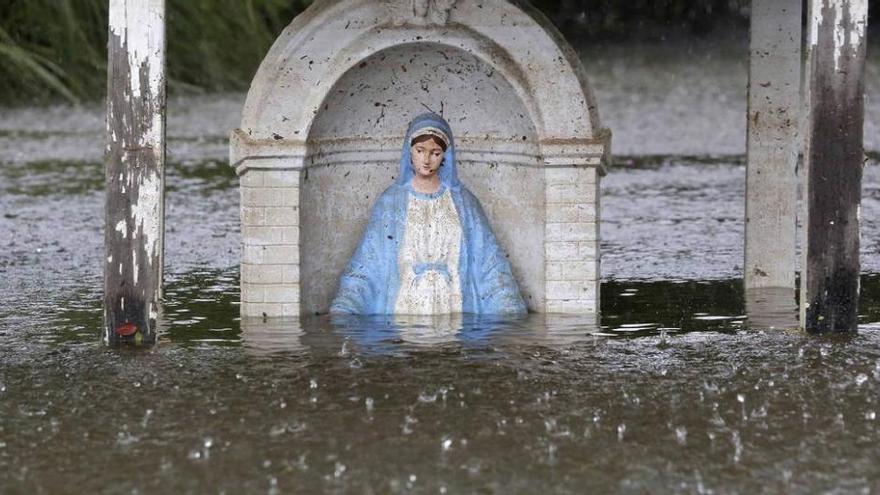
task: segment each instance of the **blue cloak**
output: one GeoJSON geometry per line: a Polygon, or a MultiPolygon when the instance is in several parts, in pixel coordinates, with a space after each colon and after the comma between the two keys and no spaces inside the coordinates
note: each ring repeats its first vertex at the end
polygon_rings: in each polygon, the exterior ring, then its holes
{"type": "Polygon", "coordinates": [[[397,181],[384,191],[373,206],[370,219],[362,240],[341,277],[338,291],[331,305],[330,312],[338,314],[390,314],[394,312],[400,280],[398,265],[398,255],[405,231],[409,196],[435,197],[449,190],[458,214],[462,232],[458,270],[461,283],[463,313],[488,314],[525,314],[527,310],[505,254],[499,247],[478,199],[460,183],[456,171],[455,148],[450,127],[443,117],[428,112],[417,117],[411,123],[404,140],[400,163],[400,172],[397,181]],[[411,164],[411,135],[426,126],[443,130],[450,140],[439,173],[441,181],[440,191],[429,195],[417,192],[410,185],[414,174],[411,164]]]}

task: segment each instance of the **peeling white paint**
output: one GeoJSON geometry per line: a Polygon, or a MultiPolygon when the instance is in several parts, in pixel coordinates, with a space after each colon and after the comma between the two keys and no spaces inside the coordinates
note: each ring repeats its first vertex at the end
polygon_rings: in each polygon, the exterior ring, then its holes
{"type": "Polygon", "coordinates": [[[121,233],[123,239],[127,238],[127,233],[125,220],[121,220],[116,224],[115,229],[117,232],[121,233]]]}
{"type": "Polygon", "coordinates": [[[162,182],[159,174],[149,174],[143,180],[138,191],[138,196],[132,207],[131,212],[134,223],[134,232],[140,231],[143,236],[143,243],[147,256],[147,263],[151,265],[153,256],[158,256],[159,242],[161,238],[161,230],[160,208],[162,196],[162,182]]]}
{"type": "MultiPolygon", "coordinates": [[[[119,36],[123,45],[127,47],[129,70],[129,83],[132,98],[139,99],[145,91],[154,98],[158,97],[163,87],[165,56],[165,0],[111,0],[109,12],[109,27],[111,34],[119,36]],[[147,68],[147,88],[141,88],[141,67],[147,68]]],[[[164,119],[158,111],[153,117],[149,128],[139,137],[141,146],[160,146],[163,134],[164,119]]],[[[127,126],[126,115],[122,115],[123,126],[127,126]]]]}
{"type": "Polygon", "coordinates": [[[809,31],[810,46],[814,47],[818,46],[819,28],[822,21],[826,1],[828,5],[829,15],[833,17],[835,23],[833,33],[835,70],[839,70],[845,48],[849,47],[853,49],[860,45],[865,36],[867,23],[868,0],[813,0],[813,5],[810,22],[809,31]],[[845,23],[844,13],[848,10],[851,24],[845,23]],[[846,44],[846,36],[848,29],[850,34],[850,42],[846,44]]]}
{"type": "Polygon", "coordinates": [[[157,69],[150,71],[148,82],[151,94],[158,94],[162,71],[158,69],[164,46],[164,0],[111,0],[109,11],[109,29],[112,34],[118,36],[127,47],[129,56],[130,72],[130,81],[133,97],[137,98],[141,96],[140,77],[140,66],[145,63],[157,69]]]}
{"type": "Polygon", "coordinates": [[[160,112],[156,112],[153,116],[151,125],[143,137],[141,144],[145,146],[152,146],[157,158],[162,156],[161,149],[162,138],[164,134],[164,115],[160,112]]]}
{"type": "MultiPolygon", "coordinates": [[[[137,249],[133,249],[132,252],[133,276],[133,283],[136,287],[138,282],[139,276],[139,266],[138,262],[137,249]]],[[[149,261],[149,256],[148,259],[149,261]]]]}

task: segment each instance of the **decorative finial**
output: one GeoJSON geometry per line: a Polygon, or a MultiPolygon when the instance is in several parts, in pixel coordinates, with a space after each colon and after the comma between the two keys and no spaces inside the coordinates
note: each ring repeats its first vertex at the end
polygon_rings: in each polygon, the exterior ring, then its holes
{"type": "Polygon", "coordinates": [[[450,11],[456,2],[456,0],[413,0],[413,12],[417,19],[427,24],[434,24],[445,25],[448,21],[450,11]]]}

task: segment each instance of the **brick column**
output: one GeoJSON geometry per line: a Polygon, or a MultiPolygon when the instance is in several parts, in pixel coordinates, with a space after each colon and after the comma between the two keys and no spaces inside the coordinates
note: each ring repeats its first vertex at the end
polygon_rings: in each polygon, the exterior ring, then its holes
{"type": "Polygon", "coordinates": [[[275,170],[245,169],[241,179],[242,262],[241,267],[241,316],[298,316],[300,312],[300,214],[299,209],[300,185],[300,171],[296,169],[275,170]]]}
{"type": "Polygon", "coordinates": [[[550,313],[596,313],[599,307],[599,195],[597,169],[592,166],[548,167],[546,171],[546,216],[545,249],[546,310],[550,313]]]}

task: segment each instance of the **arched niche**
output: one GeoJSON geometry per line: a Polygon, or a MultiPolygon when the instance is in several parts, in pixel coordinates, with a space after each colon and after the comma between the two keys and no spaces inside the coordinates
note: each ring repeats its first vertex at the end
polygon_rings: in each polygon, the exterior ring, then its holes
{"type": "Polygon", "coordinates": [[[327,311],[340,274],[362,234],[373,201],[397,176],[403,135],[408,120],[427,109],[444,114],[456,135],[460,177],[482,202],[532,311],[595,312],[598,308],[598,178],[607,159],[609,134],[603,130],[579,60],[541,15],[515,2],[487,1],[440,2],[351,0],[315,3],[283,32],[261,65],[249,92],[240,127],[231,135],[231,161],[242,178],[242,314],[275,316],[327,311]]]}
{"type": "Polygon", "coordinates": [[[307,171],[301,183],[301,248],[302,302],[305,312],[327,311],[338,277],[354,250],[366,224],[372,202],[398,175],[403,133],[412,117],[429,109],[442,114],[451,122],[457,141],[457,160],[461,179],[482,202],[502,246],[506,249],[526,300],[535,301],[543,296],[544,178],[540,165],[537,133],[526,109],[513,87],[490,66],[465,50],[435,43],[409,43],[387,48],[365,59],[341,77],[328,94],[314,122],[307,141],[307,171]]]}

